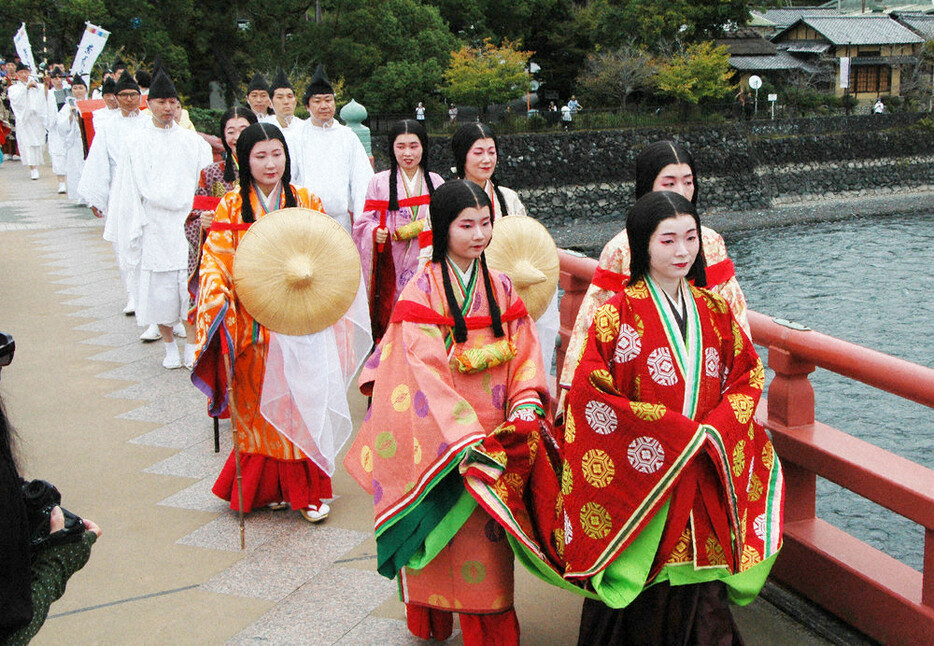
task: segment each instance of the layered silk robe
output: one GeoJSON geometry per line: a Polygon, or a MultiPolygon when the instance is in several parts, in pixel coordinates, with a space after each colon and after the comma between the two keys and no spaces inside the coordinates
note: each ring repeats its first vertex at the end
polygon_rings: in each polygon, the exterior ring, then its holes
{"type": "MultiPolygon", "coordinates": [[[[627,233],[624,229],[606,244],[601,253],[593,280],[582,302],[570,336],[560,377],[560,385],[565,389],[569,388],[584,348],[587,333],[593,321],[596,310],[622,289],[629,279],[630,253],[627,233]]],[[[702,239],[707,268],[707,288],[726,299],[736,319],[748,334],[749,330],[746,299],[735,276],[735,269],[728,255],[722,236],[712,229],[702,225],[702,239]]]]}
{"type": "Polygon", "coordinates": [[[479,264],[475,264],[472,282],[464,286],[451,269],[453,289],[467,320],[468,338],[464,344],[452,343],[452,325],[443,288],[441,264],[426,262],[404,288],[382,341],[359,377],[362,390],[372,393],[372,406],[344,462],[349,473],[373,496],[379,572],[390,578],[400,571],[401,598],[406,603],[471,614],[498,613],[512,608],[513,581],[512,554],[501,528],[465,493],[458,467],[469,450],[510,417],[538,417],[532,410],[547,400],[546,380],[534,325],[507,276],[490,271],[495,298],[501,309],[505,339],[496,339],[490,326],[489,309],[479,264]],[[513,344],[515,357],[466,375],[452,366],[452,358],[507,340],[513,344]]]}
{"type": "MultiPolygon", "coordinates": [[[[196,359],[192,376],[193,383],[209,397],[209,414],[216,417],[228,409],[227,374],[223,357],[224,345],[233,349],[233,392],[236,410],[237,441],[242,456],[264,456],[278,461],[293,462],[294,468],[311,470],[309,477],[327,479],[296,445],[281,434],[261,415],[260,406],[270,331],[257,323],[240,303],[233,287],[233,263],[235,252],[248,226],[242,219],[242,199],[238,191],[226,194],[216,209],[213,223],[204,245],[201,264],[198,303],[196,359]]],[[[321,202],[305,189],[293,187],[299,207],[322,211],[321,202]]],[[[251,479],[259,476],[249,473],[249,466],[244,464],[244,511],[250,511],[253,503],[264,504],[272,500],[255,501],[251,493],[251,479]]],[[[256,219],[263,217],[263,210],[253,190],[250,197],[256,219]]],[[[279,207],[284,207],[286,197],[282,194],[279,207]]],[[[326,497],[330,497],[329,479],[326,485],[326,497]]],[[[237,509],[236,502],[231,495],[231,507],[237,509]]],[[[287,498],[298,509],[308,504],[300,505],[287,498]]]]}
{"type": "Polygon", "coordinates": [[[627,606],[646,585],[662,581],[677,585],[723,579],[733,602],[749,603],[764,583],[782,541],[783,480],[780,464],[768,436],[753,416],[764,385],[764,369],[748,337],[732,316],[725,300],[711,292],[682,283],[687,305],[687,341],[683,337],[660,289],[648,279],[627,287],[597,309],[570,393],[561,450],[554,472],[529,464],[528,448],[517,442],[518,450],[490,440],[477,453],[487,456],[488,465],[468,470],[467,487],[509,532],[522,561],[546,581],[595,597],[614,609],[627,606]]]}
{"type": "MultiPolygon", "coordinates": [[[[430,229],[429,206],[429,193],[423,169],[419,175],[420,181],[418,190],[409,195],[401,168],[396,179],[397,199],[401,202],[399,210],[388,211],[391,175],[389,170],[378,173],[371,178],[362,215],[354,221],[352,229],[353,237],[360,253],[364,279],[371,306],[371,319],[376,330],[377,313],[384,312],[384,326],[396,298],[418,269],[420,250],[420,233],[430,229]],[[381,251],[374,240],[376,231],[381,225],[388,229],[389,237],[381,251]],[[382,254],[391,254],[391,263],[381,261],[382,254]],[[393,276],[383,276],[382,272],[389,270],[391,264],[393,276]]],[[[435,189],[445,181],[435,173],[430,173],[432,185],[435,189]]]]}

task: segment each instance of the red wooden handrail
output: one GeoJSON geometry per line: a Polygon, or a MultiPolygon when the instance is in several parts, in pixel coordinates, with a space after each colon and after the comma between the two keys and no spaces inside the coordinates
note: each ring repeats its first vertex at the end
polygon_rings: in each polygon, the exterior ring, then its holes
{"type": "MultiPolygon", "coordinates": [[[[753,341],[768,348],[769,367],[776,373],[757,413],[771,433],[773,442],[782,462],[786,486],[785,543],[772,575],[874,638],[893,645],[931,643],[934,632],[934,471],[814,420],[814,392],[808,376],[817,366],[930,407],[934,407],[934,370],[813,331],[793,329],[759,312],[748,312],[753,341]],[[816,481],[818,474],[925,527],[924,575],[816,517],[816,481]]],[[[556,364],[561,371],[568,337],[598,262],[561,250],[560,285],[565,291],[561,304],[561,341],[556,364]]]]}

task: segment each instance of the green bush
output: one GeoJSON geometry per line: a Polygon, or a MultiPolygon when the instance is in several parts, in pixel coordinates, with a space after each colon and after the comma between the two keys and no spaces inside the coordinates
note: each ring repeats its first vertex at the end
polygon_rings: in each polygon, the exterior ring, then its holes
{"type": "Polygon", "coordinates": [[[188,110],[190,119],[198,132],[214,135],[218,135],[220,119],[225,110],[191,107],[188,110]]]}

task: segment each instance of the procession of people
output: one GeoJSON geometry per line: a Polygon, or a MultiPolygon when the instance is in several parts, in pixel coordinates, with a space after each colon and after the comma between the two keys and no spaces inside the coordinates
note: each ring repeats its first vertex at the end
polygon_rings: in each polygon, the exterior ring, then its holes
{"type": "Polygon", "coordinates": [[[389,129],[387,169],[377,173],[357,133],[336,121],[336,95],[324,65],[317,65],[306,88],[296,88],[280,68],[270,84],[255,72],[240,105],[223,113],[216,133],[195,133],[167,68],[119,72],[98,87],[106,105],[93,111],[91,142],[81,106],[88,94],[87,81],[54,70],[47,86],[21,63],[6,91],[15,116],[18,154],[37,179],[47,147],[60,192],[103,219],[103,238],[112,243],[127,299],[123,312],[144,328],[140,340],[164,343],[164,370],[189,370],[192,383],[206,395],[209,416],[232,418],[235,444],[212,490],[242,517],[255,509],[294,510],[310,523],[326,522],[335,499],[331,476],[342,466],[372,497],[379,574],[399,579],[409,630],[422,639],[447,640],[457,615],[465,644],[519,644],[521,621],[513,606],[514,559],[563,592],[585,597],[579,644],[742,644],[727,604],[752,602],[763,585],[782,543],[783,480],[779,460],[754,413],[764,386],[764,368],[750,340],[745,300],[724,243],[697,211],[698,174],[689,150],[674,141],[655,141],[636,157],[636,202],[600,256],[600,266],[578,316],[558,382],[551,377],[558,325],[557,250],[553,269],[527,262],[521,272],[503,264],[490,245],[508,238],[516,247],[551,248],[524,240],[537,208],[498,181],[495,170],[503,151],[491,127],[481,122],[462,125],[449,140],[457,177],[433,168],[423,109],[389,129]],[[369,399],[365,419],[354,428],[347,402],[356,388],[369,399]],[[541,304],[532,305],[531,284],[546,287],[541,304]],[[322,281],[324,266],[347,280],[322,281]],[[296,117],[299,89],[308,120],[296,117]]]}

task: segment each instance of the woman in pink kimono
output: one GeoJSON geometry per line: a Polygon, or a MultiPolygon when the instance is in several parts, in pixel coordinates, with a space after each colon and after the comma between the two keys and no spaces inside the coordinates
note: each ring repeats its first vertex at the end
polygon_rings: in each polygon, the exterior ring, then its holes
{"type": "Polygon", "coordinates": [[[428,228],[428,212],[431,193],[444,182],[440,175],[428,171],[428,136],[423,124],[407,118],[394,124],[389,135],[392,151],[389,170],[378,173],[370,180],[366,196],[365,211],[353,224],[353,236],[360,253],[370,303],[374,340],[378,342],[386,328],[395,301],[418,267],[420,245],[419,234],[428,228]]]}
{"type": "Polygon", "coordinates": [[[410,631],[422,638],[446,639],[452,632],[453,610],[459,613],[464,644],[518,644],[519,626],[513,607],[512,552],[502,530],[465,490],[459,467],[473,447],[497,429],[537,427],[547,407],[546,377],[535,327],[507,276],[487,268],[484,251],[492,236],[491,209],[489,196],[474,183],[457,179],[436,189],[430,202],[434,242],[431,262],[423,263],[401,293],[385,335],[360,376],[361,389],[372,396],[372,406],[344,463],[350,474],[373,496],[379,573],[391,578],[398,575],[410,631]]]}

